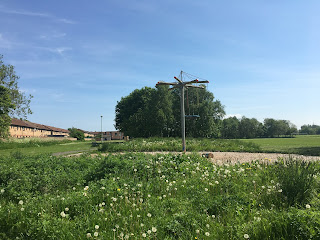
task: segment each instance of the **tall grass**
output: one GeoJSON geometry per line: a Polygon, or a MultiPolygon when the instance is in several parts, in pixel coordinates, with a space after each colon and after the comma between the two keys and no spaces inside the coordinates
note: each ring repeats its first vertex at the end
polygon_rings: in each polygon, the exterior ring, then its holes
{"type": "Polygon", "coordinates": [[[20,155],[18,159],[12,156],[8,158],[0,157],[0,239],[213,239],[320,239],[320,230],[319,163],[315,162],[310,165],[300,160],[292,160],[292,165],[280,159],[277,164],[270,165],[258,162],[232,165],[215,165],[197,155],[150,155],[129,153],[125,154],[91,157],[84,155],[78,158],[60,158],[44,155],[33,157],[20,155]],[[285,178],[290,178],[297,187],[304,187],[301,191],[310,193],[301,198],[301,194],[293,191],[285,178]],[[296,172],[299,177],[293,179],[296,172]]]}
{"type": "MultiPolygon", "coordinates": [[[[181,139],[175,138],[149,138],[147,139],[135,139],[125,142],[111,142],[113,141],[103,143],[99,150],[103,152],[142,152],[165,151],[181,151],[181,139]]],[[[233,140],[211,139],[193,139],[191,138],[186,140],[187,151],[217,151],[258,152],[261,150],[256,144],[249,142],[244,142],[240,140],[233,140]]]]}
{"type": "Polygon", "coordinates": [[[19,139],[1,140],[0,138],[0,150],[8,149],[27,148],[33,147],[50,146],[58,144],[60,144],[72,142],[71,140],[64,139],[58,140],[50,139],[41,139],[31,138],[28,138],[24,139],[19,139]]]}

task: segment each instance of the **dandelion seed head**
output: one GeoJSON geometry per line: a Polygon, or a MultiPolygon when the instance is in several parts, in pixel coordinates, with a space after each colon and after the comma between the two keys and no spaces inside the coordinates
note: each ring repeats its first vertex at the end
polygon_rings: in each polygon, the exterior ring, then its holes
{"type": "Polygon", "coordinates": [[[98,230],[99,229],[99,225],[95,225],[95,229],[98,230]]]}
{"type": "Polygon", "coordinates": [[[247,239],[249,239],[249,235],[248,234],[244,234],[244,238],[247,239]]]}
{"type": "Polygon", "coordinates": [[[98,237],[99,233],[98,232],[94,232],[94,236],[97,237],[98,237]]]}
{"type": "Polygon", "coordinates": [[[209,232],[205,232],[206,237],[207,236],[210,236],[210,233],[209,232]]]}
{"type": "Polygon", "coordinates": [[[66,217],[66,215],[64,211],[63,211],[60,213],[61,217],[66,217]]]}
{"type": "Polygon", "coordinates": [[[91,238],[92,237],[91,233],[87,233],[86,236],[87,238],[91,238]]]}
{"type": "Polygon", "coordinates": [[[157,228],[156,227],[152,227],[152,232],[155,232],[153,233],[157,232],[157,228]]]}
{"type": "Polygon", "coordinates": [[[24,200],[20,200],[19,203],[21,205],[23,205],[24,202],[22,201],[24,200]]]}
{"type": "Polygon", "coordinates": [[[308,204],[306,204],[306,208],[309,209],[312,207],[308,204]]]}

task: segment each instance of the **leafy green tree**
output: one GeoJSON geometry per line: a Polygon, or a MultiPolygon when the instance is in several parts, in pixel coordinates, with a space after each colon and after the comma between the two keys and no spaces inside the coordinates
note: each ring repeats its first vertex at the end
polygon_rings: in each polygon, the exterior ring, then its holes
{"type": "Polygon", "coordinates": [[[156,122],[155,116],[151,114],[154,110],[152,108],[154,104],[152,102],[156,90],[148,87],[146,87],[139,90],[139,89],[134,90],[129,96],[123,97],[121,99],[118,103],[117,101],[116,110],[115,127],[126,135],[134,137],[149,137],[154,135],[153,128],[155,126],[156,122]]]}
{"type": "Polygon", "coordinates": [[[318,134],[320,134],[320,126],[316,125],[312,124],[314,125],[302,125],[300,130],[299,132],[303,134],[313,135],[318,134]]]}
{"type": "Polygon", "coordinates": [[[13,66],[9,64],[10,65],[5,65],[2,60],[3,56],[1,54],[0,57],[0,86],[2,86],[8,89],[11,101],[11,105],[10,109],[9,114],[11,117],[16,116],[14,117],[27,118],[25,117],[29,114],[33,114],[30,108],[30,104],[32,97],[32,95],[30,95],[26,96],[23,92],[19,90],[18,83],[19,77],[17,76],[13,66]]]}
{"type": "Polygon", "coordinates": [[[254,138],[261,137],[263,134],[263,125],[257,119],[253,118],[249,119],[251,118],[242,117],[240,122],[239,127],[240,138],[245,138],[249,139],[250,138],[254,138]]]}
{"type": "Polygon", "coordinates": [[[84,140],[85,136],[84,138],[84,133],[80,130],[76,128],[73,127],[68,129],[70,133],[69,134],[70,137],[77,138],[77,140],[84,140]]]}
{"type": "MultiPolygon", "coordinates": [[[[146,87],[141,89],[136,89],[128,96],[122,98],[116,105],[116,109],[115,128],[132,137],[142,137],[161,136],[174,137],[181,136],[181,124],[180,101],[180,93],[179,88],[169,92],[167,86],[159,86],[155,89],[146,87]]],[[[195,109],[201,118],[191,120],[187,119],[186,124],[186,135],[192,137],[208,137],[219,136],[219,122],[225,114],[223,107],[219,101],[214,101],[214,95],[205,89],[200,89],[198,95],[194,92],[192,99],[185,99],[185,101],[190,100],[190,104],[191,108],[195,109]]],[[[189,91],[194,91],[193,89],[189,91]]]]}
{"type": "Polygon", "coordinates": [[[6,88],[5,87],[0,85],[0,137],[4,138],[8,137],[9,133],[9,127],[11,123],[11,119],[9,116],[9,114],[10,110],[14,108],[14,105],[11,100],[10,95],[10,91],[6,88]]]}
{"type": "Polygon", "coordinates": [[[223,119],[221,129],[221,136],[222,138],[231,139],[235,139],[240,138],[239,127],[240,122],[238,118],[236,117],[228,117],[230,118],[223,119]]]}

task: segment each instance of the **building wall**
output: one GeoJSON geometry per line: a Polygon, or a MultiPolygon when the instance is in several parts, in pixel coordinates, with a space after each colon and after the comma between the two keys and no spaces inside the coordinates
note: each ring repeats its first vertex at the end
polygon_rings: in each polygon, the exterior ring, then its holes
{"type": "Polygon", "coordinates": [[[34,128],[29,127],[15,126],[11,125],[9,130],[10,132],[11,137],[20,138],[39,137],[47,137],[50,135],[56,136],[57,135],[69,136],[69,134],[68,133],[52,131],[34,128]]]}

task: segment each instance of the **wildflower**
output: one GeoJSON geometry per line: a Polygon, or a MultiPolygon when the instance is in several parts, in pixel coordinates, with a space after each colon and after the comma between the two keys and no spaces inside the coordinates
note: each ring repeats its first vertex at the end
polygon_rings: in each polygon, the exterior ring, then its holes
{"type": "Polygon", "coordinates": [[[61,217],[66,217],[66,215],[64,211],[63,211],[60,213],[61,217]]]}
{"type": "Polygon", "coordinates": [[[198,230],[197,228],[196,233],[199,234],[200,232],[199,228],[198,230]]]}
{"type": "Polygon", "coordinates": [[[148,230],[147,233],[150,234],[151,234],[151,230],[148,230]]]}
{"type": "Polygon", "coordinates": [[[115,226],[118,230],[119,226],[119,225],[115,225],[115,226]]]}
{"type": "Polygon", "coordinates": [[[209,232],[205,232],[206,237],[207,236],[210,236],[210,233],[209,232]]]}
{"type": "Polygon", "coordinates": [[[279,189],[278,192],[280,193],[284,190],[281,189],[279,189]]]}
{"type": "Polygon", "coordinates": [[[203,189],[207,192],[208,190],[208,188],[203,189]]]}
{"type": "Polygon", "coordinates": [[[212,218],[215,218],[215,215],[212,215],[212,218]]]}
{"type": "Polygon", "coordinates": [[[99,189],[104,190],[105,190],[105,187],[103,186],[99,189]]]}
{"type": "Polygon", "coordinates": [[[157,228],[156,227],[152,227],[152,232],[155,232],[153,233],[157,232],[157,228]]]}
{"type": "Polygon", "coordinates": [[[85,186],[84,190],[87,191],[89,188],[89,186],[85,186]]]}
{"type": "Polygon", "coordinates": [[[98,237],[99,233],[98,232],[94,232],[94,236],[97,237],[98,237]]]}
{"type": "Polygon", "coordinates": [[[142,227],[145,225],[142,223],[139,225],[142,227]]]}
{"type": "Polygon", "coordinates": [[[95,229],[98,230],[99,229],[99,225],[95,225],[95,229]]]}
{"type": "Polygon", "coordinates": [[[22,201],[24,200],[20,200],[19,203],[21,205],[23,205],[24,202],[22,201]]]}
{"type": "Polygon", "coordinates": [[[134,172],[137,172],[137,169],[134,169],[134,172]]]}
{"type": "Polygon", "coordinates": [[[124,233],[122,231],[120,234],[121,239],[124,235],[124,233]]]}
{"type": "Polygon", "coordinates": [[[249,239],[249,235],[248,234],[244,234],[244,238],[247,239],[249,239]]]}
{"type": "Polygon", "coordinates": [[[120,187],[119,189],[118,187],[117,191],[121,191],[120,187]]]}
{"type": "Polygon", "coordinates": [[[4,193],[6,191],[3,189],[1,189],[1,193],[4,193]]]}
{"type": "Polygon", "coordinates": [[[91,233],[88,233],[86,234],[87,238],[91,238],[92,237],[91,233]]]}
{"type": "Polygon", "coordinates": [[[66,212],[70,210],[69,209],[67,206],[65,209],[66,212]]]}
{"type": "Polygon", "coordinates": [[[22,208],[21,207],[21,211],[24,211],[26,209],[22,208]]]}
{"type": "Polygon", "coordinates": [[[306,204],[306,208],[309,209],[312,207],[308,204],[306,204]]]}
{"type": "Polygon", "coordinates": [[[147,216],[150,217],[152,216],[151,213],[148,213],[147,216]]]}
{"type": "Polygon", "coordinates": [[[142,236],[143,237],[145,238],[147,235],[146,233],[143,233],[142,236]]]}
{"type": "Polygon", "coordinates": [[[219,184],[219,182],[217,181],[214,182],[217,184],[219,184]]]}

